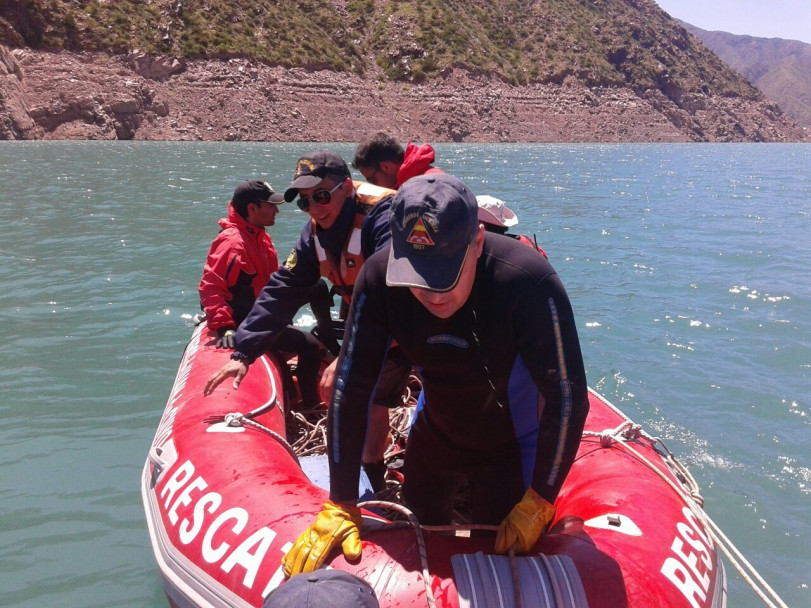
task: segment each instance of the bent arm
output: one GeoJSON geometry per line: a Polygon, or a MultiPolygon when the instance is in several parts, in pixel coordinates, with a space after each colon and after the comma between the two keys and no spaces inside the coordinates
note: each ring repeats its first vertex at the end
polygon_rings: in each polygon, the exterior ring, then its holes
{"type": "Polygon", "coordinates": [[[329,408],[327,441],[330,470],[330,499],[336,502],[351,503],[357,501],[361,457],[368,421],[368,412],[389,342],[386,315],[380,301],[385,285],[372,286],[367,283],[366,272],[369,264],[365,264],[359,276],[352,305],[349,312],[342,348],[337,364],[337,372],[329,408]]]}
{"type": "Polygon", "coordinates": [[[575,459],[589,407],[586,375],[572,308],[564,288],[556,274],[551,274],[538,284],[536,293],[522,299],[515,318],[517,327],[526,329],[520,332],[519,347],[529,366],[530,373],[544,400],[540,416],[536,448],[536,459],[531,486],[546,502],[553,503],[575,459]]]}
{"type": "Polygon", "coordinates": [[[264,352],[270,348],[278,335],[290,324],[297,311],[308,302],[312,289],[320,277],[319,267],[314,252],[302,232],[302,236],[297,242],[293,252],[286,263],[274,272],[260,293],[246,318],[237,329],[236,341],[234,357],[251,363],[264,352]]]}
{"type": "Polygon", "coordinates": [[[233,318],[232,309],[229,302],[232,296],[230,288],[233,284],[230,278],[238,275],[240,264],[240,252],[219,237],[212,242],[198,288],[201,305],[207,315],[209,328],[216,331],[221,328],[235,328],[236,324],[233,318]]]}

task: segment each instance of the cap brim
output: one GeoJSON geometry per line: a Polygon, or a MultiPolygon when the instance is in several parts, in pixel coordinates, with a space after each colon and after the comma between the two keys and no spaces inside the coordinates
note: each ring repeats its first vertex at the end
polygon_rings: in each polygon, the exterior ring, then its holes
{"type": "Polygon", "coordinates": [[[497,226],[505,227],[505,224],[502,223],[500,219],[487,209],[480,207],[478,210],[478,217],[479,221],[497,226]]]}
{"type": "Polygon", "coordinates": [[[395,247],[391,247],[386,274],[386,284],[390,286],[411,287],[441,292],[451,291],[457,284],[470,247],[469,245],[454,255],[441,257],[412,255],[410,258],[404,253],[396,251],[395,247]]]}
{"type": "Polygon", "coordinates": [[[266,202],[269,202],[275,204],[281,204],[285,202],[285,198],[283,194],[281,193],[273,193],[267,200],[266,202]]]}
{"type": "Polygon", "coordinates": [[[295,179],[285,191],[284,196],[285,201],[290,202],[296,198],[300,189],[306,189],[314,187],[321,183],[324,178],[313,175],[303,175],[295,179]]]}
{"type": "Polygon", "coordinates": [[[507,228],[518,224],[517,216],[510,210],[505,210],[505,217],[502,219],[498,217],[487,208],[485,207],[479,207],[478,212],[478,217],[479,221],[507,228]]]}
{"type": "Polygon", "coordinates": [[[519,223],[516,215],[510,210],[507,211],[508,215],[503,219],[503,225],[507,227],[511,227],[516,225],[519,223]]]}

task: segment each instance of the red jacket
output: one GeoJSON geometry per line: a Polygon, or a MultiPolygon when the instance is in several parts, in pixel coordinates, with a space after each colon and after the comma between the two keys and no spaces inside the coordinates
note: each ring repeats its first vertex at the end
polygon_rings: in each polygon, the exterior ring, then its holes
{"type": "Polygon", "coordinates": [[[218,222],[222,230],[211,244],[198,289],[202,307],[208,316],[208,325],[211,329],[236,328],[247,315],[255,300],[273,272],[278,268],[278,257],[270,236],[264,228],[250,224],[234,210],[233,206],[229,204],[228,219],[222,218],[218,222]]]}
{"type": "Polygon", "coordinates": [[[403,162],[398,171],[396,184],[395,188],[397,189],[407,180],[415,176],[432,173],[444,173],[441,169],[431,166],[435,159],[435,154],[433,148],[428,143],[418,146],[409,142],[406,148],[403,162]]]}

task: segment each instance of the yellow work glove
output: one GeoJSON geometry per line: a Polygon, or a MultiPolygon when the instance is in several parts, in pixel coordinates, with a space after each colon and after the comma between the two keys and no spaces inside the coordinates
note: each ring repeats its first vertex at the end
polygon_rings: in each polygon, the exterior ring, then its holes
{"type": "Polygon", "coordinates": [[[359,507],[341,505],[331,501],[327,501],[311,526],[301,534],[287,554],[282,558],[283,570],[286,578],[302,572],[311,572],[319,568],[332,549],[340,543],[346,558],[350,560],[360,558],[362,550],[360,538],[361,514],[359,507]]]}
{"type": "Polygon", "coordinates": [[[501,524],[496,537],[495,550],[496,554],[507,554],[512,547],[518,554],[526,554],[530,552],[546,527],[551,521],[555,514],[555,507],[543,499],[530,487],[522,499],[511,511],[501,524]]]}

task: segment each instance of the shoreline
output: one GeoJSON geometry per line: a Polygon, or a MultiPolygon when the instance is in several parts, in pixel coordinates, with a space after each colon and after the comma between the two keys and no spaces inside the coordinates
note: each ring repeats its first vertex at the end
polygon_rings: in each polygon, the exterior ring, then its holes
{"type": "Polygon", "coordinates": [[[98,53],[52,53],[0,47],[0,139],[53,140],[264,141],[292,142],[359,141],[367,131],[388,130],[402,141],[502,143],[811,142],[811,134],[792,121],[771,100],[685,94],[674,102],[656,88],[637,95],[631,88],[589,87],[571,76],[558,84],[509,85],[494,77],[453,69],[438,79],[419,84],[374,80],[343,73],[267,66],[247,59],[185,61],[136,53],[125,56],[109,56],[98,53]]]}

